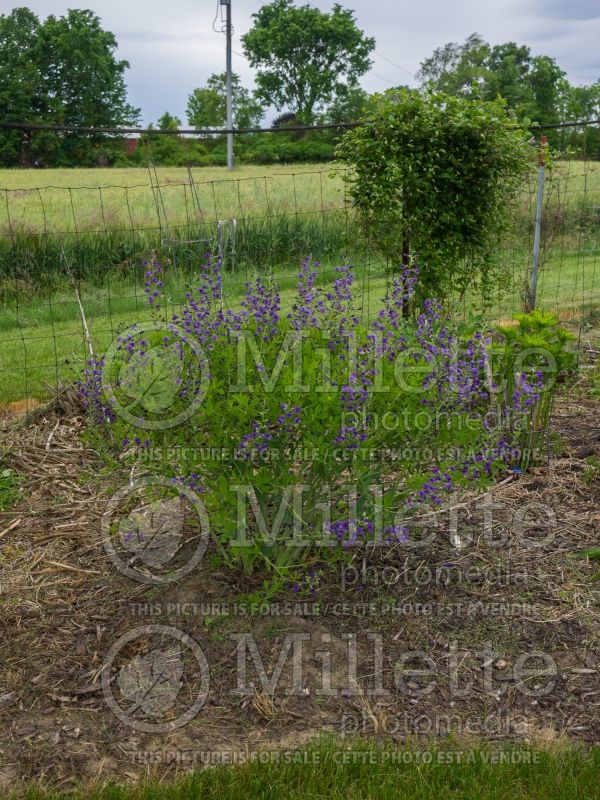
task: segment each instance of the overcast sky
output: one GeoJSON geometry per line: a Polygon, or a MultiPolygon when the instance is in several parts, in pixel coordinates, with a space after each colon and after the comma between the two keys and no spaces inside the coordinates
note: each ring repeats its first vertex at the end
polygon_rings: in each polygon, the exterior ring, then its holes
{"type": "MultiPolygon", "coordinates": [[[[437,47],[449,41],[462,41],[475,31],[492,44],[513,41],[529,45],[534,54],[552,55],[566,72],[570,81],[578,85],[592,83],[600,78],[600,0],[416,0],[341,0],[342,5],[355,11],[358,25],[377,40],[372,69],[363,79],[362,84],[369,91],[381,91],[392,85],[411,84],[421,61],[437,47]]],[[[204,83],[211,73],[225,70],[225,36],[212,30],[218,0],[99,0],[64,3],[60,0],[33,0],[26,5],[41,17],[63,14],[68,7],[91,8],[102,20],[104,27],[115,34],[119,43],[118,57],[127,59],[131,66],[127,74],[130,103],[141,108],[144,122],[154,121],[166,110],[185,121],[186,98],[193,88],[204,83]]],[[[258,0],[232,0],[234,35],[234,71],[241,75],[245,85],[252,86],[252,73],[243,56],[240,38],[251,26],[251,16],[263,4],[258,0]]],[[[313,0],[312,4],[324,10],[332,8],[333,0],[313,0]]],[[[7,13],[15,3],[0,0],[0,10],[7,13]]]]}

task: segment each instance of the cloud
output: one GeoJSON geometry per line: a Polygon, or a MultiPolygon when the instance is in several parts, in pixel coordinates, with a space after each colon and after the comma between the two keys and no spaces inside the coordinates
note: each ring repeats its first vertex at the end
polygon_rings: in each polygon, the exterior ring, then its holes
{"type": "MultiPolygon", "coordinates": [[[[575,84],[590,83],[600,78],[600,58],[599,54],[600,26],[598,0],[471,0],[423,0],[417,4],[395,0],[341,0],[342,4],[354,10],[358,26],[377,39],[372,71],[361,81],[368,91],[381,91],[393,85],[414,83],[411,77],[434,49],[449,41],[461,42],[475,30],[492,44],[513,41],[529,45],[534,53],[553,56],[575,84]]],[[[115,33],[119,46],[118,56],[129,61],[131,68],[126,75],[131,103],[142,108],[144,122],[155,121],[166,110],[184,120],[187,97],[194,87],[202,85],[211,73],[223,71],[225,62],[225,37],[213,29],[217,0],[108,0],[94,0],[93,9],[100,17],[105,28],[115,33]]],[[[251,15],[263,5],[263,0],[233,0],[234,46],[234,68],[247,86],[252,86],[253,73],[243,56],[240,37],[252,24],[251,15]]],[[[70,0],[29,0],[28,7],[40,16],[64,14],[69,6],[91,4],[70,0]]],[[[311,0],[312,5],[329,11],[335,0],[311,0]]]]}
{"type": "Polygon", "coordinates": [[[538,13],[542,16],[549,16],[556,17],[563,20],[588,20],[600,18],[600,7],[597,0],[540,0],[538,13]]]}
{"type": "Polygon", "coordinates": [[[119,35],[118,39],[120,43],[128,41],[158,44],[163,45],[175,44],[185,42],[197,45],[199,39],[203,36],[203,32],[198,31],[185,33],[167,33],[157,30],[124,30],[119,35]]]}

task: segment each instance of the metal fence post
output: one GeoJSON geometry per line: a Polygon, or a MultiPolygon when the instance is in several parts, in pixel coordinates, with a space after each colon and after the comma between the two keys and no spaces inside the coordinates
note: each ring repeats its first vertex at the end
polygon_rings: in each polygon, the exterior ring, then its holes
{"type": "Polygon", "coordinates": [[[540,140],[537,194],[534,238],[533,259],[529,291],[528,306],[528,310],[533,310],[536,305],[538,276],[539,272],[541,237],[541,231],[543,212],[543,202],[546,159],[547,144],[548,140],[546,136],[542,136],[540,140]]]}

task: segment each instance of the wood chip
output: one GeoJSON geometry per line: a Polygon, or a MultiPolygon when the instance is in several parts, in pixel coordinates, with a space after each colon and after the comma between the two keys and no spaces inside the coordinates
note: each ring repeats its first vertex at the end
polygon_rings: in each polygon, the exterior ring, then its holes
{"type": "Polygon", "coordinates": [[[16,528],[17,528],[20,523],[22,522],[22,518],[18,518],[13,521],[6,529],[1,532],[0,533],[0,539],[16,528]]]}
{"type": "Polygon", "coordinates": [[[6,707],[12,703],[16,699],[17,695],[16,690],[6,694],[0,695],[0,709],[6,707]]]}
{"type": "Polygon", "coordinates": [[[46,560],[45,564],[46,563],[59,569],[75,572],[89,574],[93,574],[100,575],[101,571],[91,570],[81,568],[55,561],[46,560]]]}

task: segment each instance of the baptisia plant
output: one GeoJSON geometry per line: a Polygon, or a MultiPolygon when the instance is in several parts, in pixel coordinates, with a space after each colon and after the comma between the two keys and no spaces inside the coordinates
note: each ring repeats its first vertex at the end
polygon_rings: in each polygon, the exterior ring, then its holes
{"type": "MultiPolygon", "coordinates": [[[[113,445],[132,453],[148,452],[153,472],[201,493],[210,518],[211,535],[223,560],[250,572],[259,565],[281,574],[312,556],[343,559],[353,547],[366,544],[386,546],[410,543],[420,534],[410,521],[437,507],[461,487],[486,487],[499,473],[520,465],[523,439],[549,386],[552,390],[561,361],[542,367],[541,353],[528,362],[521,358],[514,376],[515,357],[530,344],[505,333],[501,358],[485,325],[455,320],[436,299],[426,299],[416,314],[406,314],[419,284],[419,270],[407,266],[392,279],[373,319],[366,319],[356,304],[353,269],[347,264],[337,267],[331,285],[323,289],[318,263],[303,260],[292,305],[285,314],[276,281],[261,275],[248,282],[238,308],[225,308],[220,261],[208,254],[177,315],[164,319],[161,267],[151,263],[146,274],[146,291],[156,322],[123,333],[109,357],[91,362],[80,387],[92,420],[106,431],[113,445]]],[[[563,351],[567,341],[553,323],[551,343],[563,351]]]]}

